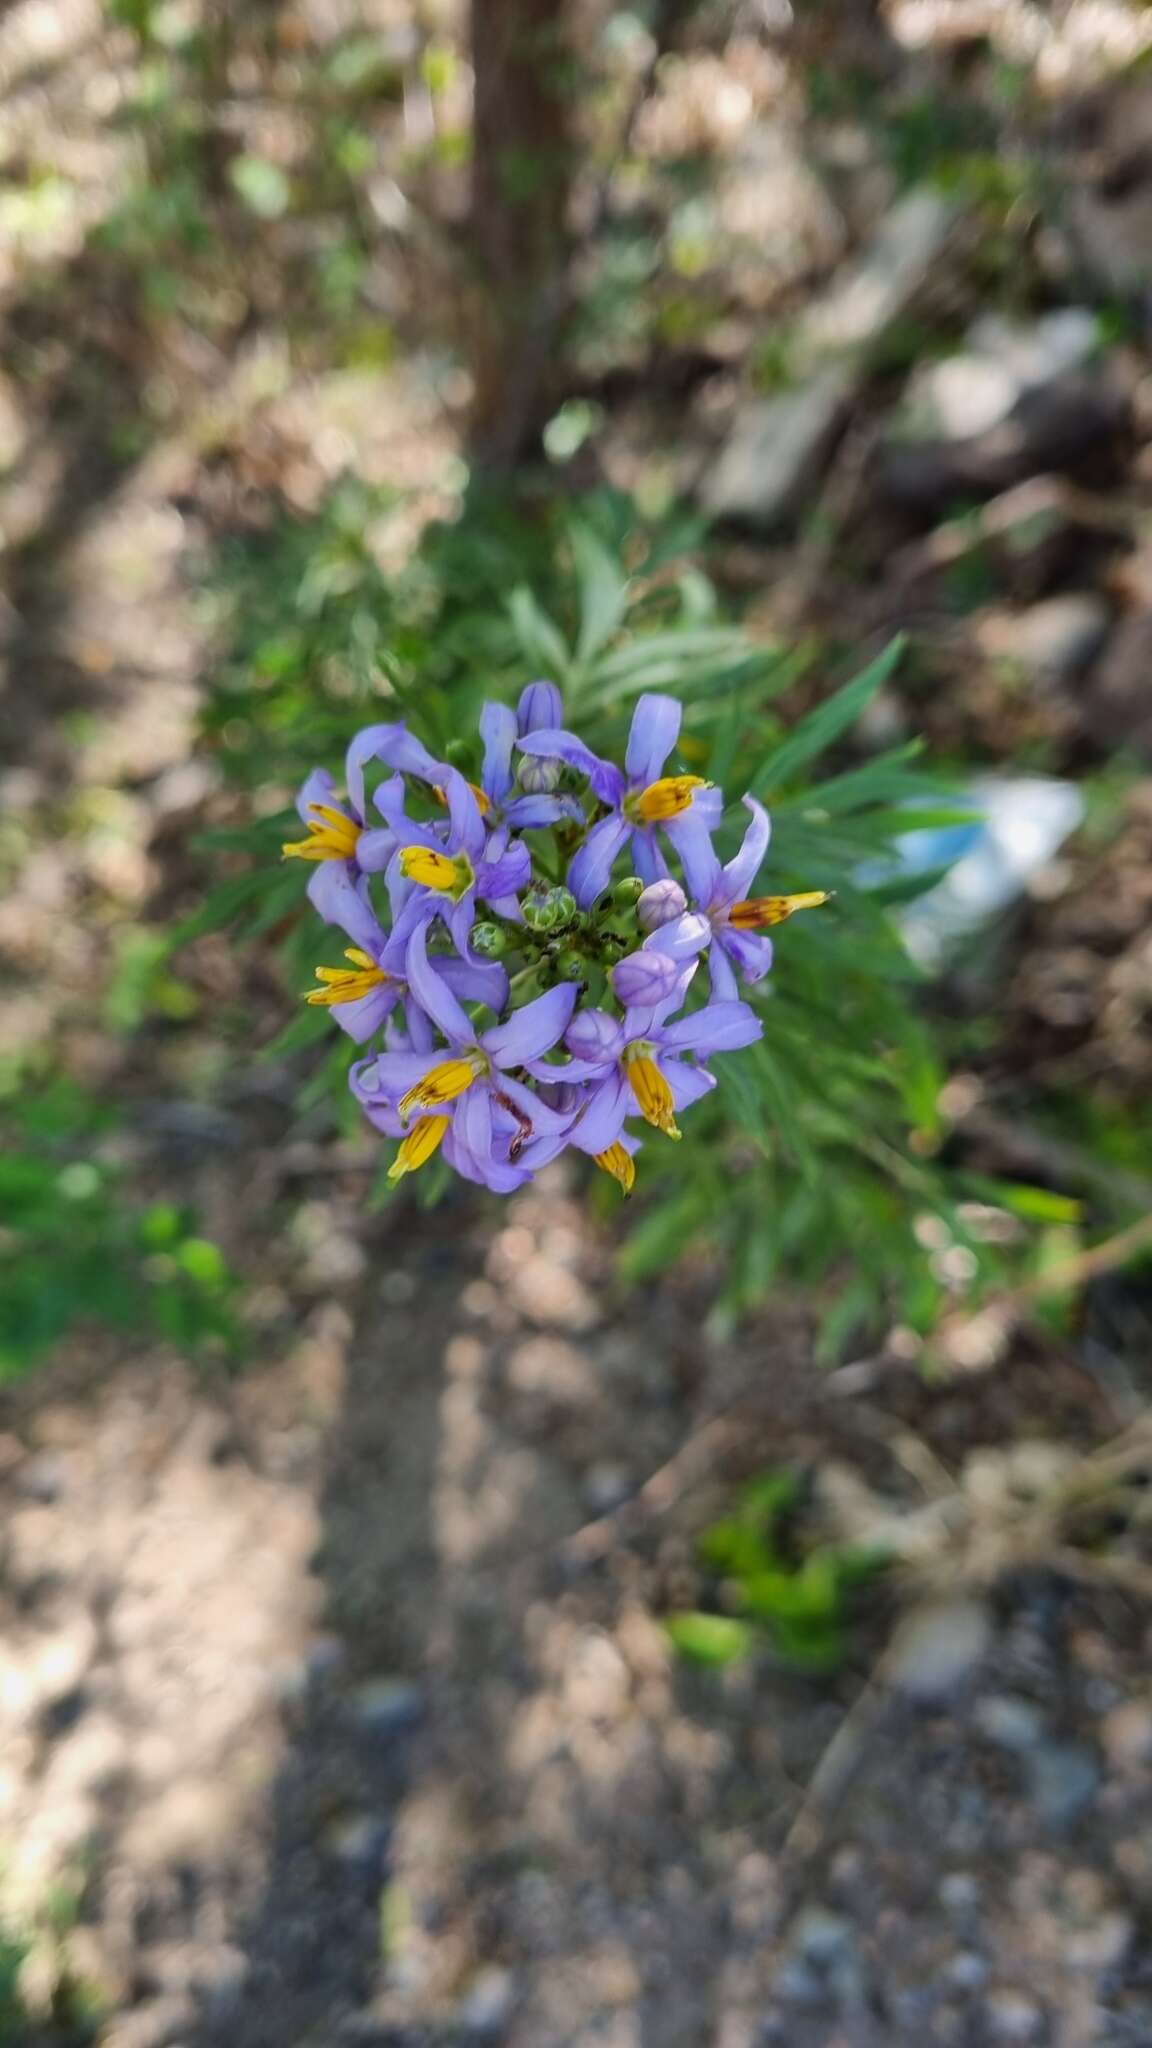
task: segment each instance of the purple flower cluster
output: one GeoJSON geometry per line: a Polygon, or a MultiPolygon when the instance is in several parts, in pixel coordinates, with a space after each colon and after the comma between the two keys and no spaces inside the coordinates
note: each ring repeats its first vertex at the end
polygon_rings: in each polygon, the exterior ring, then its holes
{"type": "Polygon", "coordinates": [[[680,736],[681,705],[664,694],[645,694],[636,704],[623,768],[598,756],[564,726],[560,692],[549,682],[526,687],[516,710],[488,702],[480,717],[483,763],[477,784],[431,754],[402,723],[373,725],[357,734],[348,751],[342,802],[329,773],[318,769],[303,784],[297,804],[308,834],[283,850],[314,865],[307,893],[318,913],[350,939],[343,967],[320,966],[307,1002],[330,1008],[338,1024],[369,1052],[351,1068],[350,1086],[371,1122],[401,1143],[388,1177],[398,1179],[440,1150],[458,1174],[500,1192],[513,1191],[569,1145],[587,1153],[628,1192],[634,1181],[637,1119],[677,1139],[676,1115],[716,1085],[707,1060],[760,1038],[762,1023],[738,991],[766,975],[773,953],[764,929],[825,896],[748,896],[770,839],[768,815],[750,795],[743,800],[751,816],[738,854],[722,866],[712,845],[723,807],[720,791],[696,775],[663,772],[680,736]],[[685,1010],[704,961],[710,999],[685,1010]],[[385,771],[368,808],[364,773],[371,762],[385,771]],[[631,873],[612,879],[627,849],[631,873]]]}

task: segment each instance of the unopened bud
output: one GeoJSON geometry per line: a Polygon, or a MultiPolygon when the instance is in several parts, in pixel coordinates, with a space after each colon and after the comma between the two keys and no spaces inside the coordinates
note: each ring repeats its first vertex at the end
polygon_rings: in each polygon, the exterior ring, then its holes
{"type": "Polygon", "coordinates": [[[653,1005],[662,1002],[675,991],[684,972],[683,966],[664,953],[643,948],[626,956],[613,967],[610,978],[614,992],[624,1007],[653,1005]]]}
{"type": "Polygon", "coordinates": [[[614,908],[625,909],[630,908],[638,902],[644,892],[644,884],[638,876],[629,876],[615,883],[610,890],[610,901],[614,908]]]}
{"type": "Polygon", "coordinates": [[[540,757],[526,755],[521,758],[518,773],[520,786],[524,793],[532,795],[549,794],[558,786],[563,770],[564,763],[557,757],[540,757]]]}
{"type": "Polygon", "coordinates": [[[521,694],[517,709],[518,728],[521,736],[537,730],[561,729],[563,725],[563,705],[560,691],[556,684],[544,679],[528,684],[521,694]]]}
{"type": "Polygon", "coordinates": [[[587,979],[588,964],[580,953],[569,947],[561,952],[555,961],[556,971],[563,980],[583,983],[587,979]]]}
{"type": "Polygon", "coordinates": [[[538,885],[528,891],[522,901],[521,908],[525,923],[531,931],[543,934],[561,930],[574,920],[577,908],[575,899],[569,890],[563,886],[549,887],[538,885]]]}
{"type": "Polygon", "coordinates": [[[687,907],[687,898],[680,884],[671,877],[665,877],[645,887],[637,900],[637,920],[643,930],[650,933],[673,921],[684,913],[687,907]]]}
{"type": "Polygon", "coordinates": [[[506,952],[508,942],[506,933],[496,924],[489,922],[478,922],[472,926],[469,936],[471,949],[483,958],[490,959],[498,959],[506,952]]]}

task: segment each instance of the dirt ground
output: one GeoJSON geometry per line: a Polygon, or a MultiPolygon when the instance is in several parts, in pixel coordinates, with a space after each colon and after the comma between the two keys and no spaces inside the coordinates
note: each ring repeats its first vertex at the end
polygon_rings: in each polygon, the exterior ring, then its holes
{"type": "MultiPolygon", "coordinates": [[[[804,1680],[763,1655],[718,1674],[674,1662],[659,1617],[695,1592],[694,1537],[739,1480],[771,1463],[830,1473],[902,1514],[998,1480],[996,1456],[1015,1446],[1107,1446],[1140,1421],[1149,1397],[1147,1286],[1101,1282],[1070,1337],[1021,1331],[995,1373],[927,1382],[893,1349],[829,1375],[815,1367],[809,1305],[785,1299],[734,1337],[717,1325],[705,1267],[626,1296],[613,1279],[611,1235],[558,1170],[513,1202],[367,1212],[364,1151],[317,1138],[292,1109],[294,1073],[225,1056],[211,1108],[190,1082],[199,1036],[145,1028],[126,1046],[86,1012],[117,922],[155,919],[217,786],[193,733],[210,634],[196,599],[205,538],[281,502],[308,507],[343,470],[405,483],[410,524],[449,505],[458,420],[426,360],[317,371],[277,344],[274,287],[254,250],[251,303],[206,337],[156,314],[132,266],[86,239],[123,145],[105,115],[124,79],[98,8],[21,5],[0,21],[0,59],[16,156],[55,131],[80,214],[20,214],[1,284],[13,369],[0,383],[4,814],[28,831],[29,853],[0,902],[0,1053],[55,1029],[73,1071],[128,1105],[127,1164],[146,1186],[187,1196],[254,1285],[259,1359],[236,1377],[80,1330],[46,1369],[0,1393],[0,1876],[5,1913],[33,1929],[15,2048],[306,2048],[998,2048],[1152,2048],[1152,1695],[1146,1582],[1023,1542],[1015,1522],[992,1560],[961,1549],[868,1600],[841,1672],[804,1680]]],[[[1072,850],[1053,894],[1029,905],[996,997],[1005,1025],[981,1072],[1002,1123],[982,1144],[1000,1169],[1021,1084],[1104,1084],[1114,1104],[1141,1102],[1149,1070],[1146,542],[1149,415],[1143,341],[1119,340],[1107,360],[1125,403],[1098,482],[1056,456],[1056,514],[984,563],[992,585],[957,624],[944,592],[952,472],[860,500],[862,466],[835,468],[823,507],[852,574],[805,537],[729,546],[732,586],[791,595],[801,623],[829,602],[866,635],[910,624],[930,653],[917,681],[877,716],[981,759],[1102,757],[1122,745],[1130,772],[1116,832],[1072,850]],[[1105,641],[1069,671],[1003,654],[1005,621],[1090,584],[1105,641]]],[[[812,212],[769,222],[785,295],[837,260],[852,229],[816,195],[792,144],[790,167],[812,212]]],[[[675,413],[696,463],[737,400],[728,374],[675,413]]],[[[604,461],[621,482],[670,423],[624,406],[604,461]]],[[[202,987],[223,1008],[246,972],[215,939],[196,963],[202,987]]],[[[1016,485],[987,446],[965,485],[996,506],[1016,485]]],[[[715,92],[686,69],[677,119],[715,117],[715,92]]],[[[1138,194],[1100,173],[1098,200],[1138,228],[1138,194]]],[[[885,370],[863,404],[866,448],[896,394],[885,370]]],[[[742,92],[773,90],[747,58],[742,92]]],[[[1105,120],[1096,155],[1125,155],[1105,120]]]]}

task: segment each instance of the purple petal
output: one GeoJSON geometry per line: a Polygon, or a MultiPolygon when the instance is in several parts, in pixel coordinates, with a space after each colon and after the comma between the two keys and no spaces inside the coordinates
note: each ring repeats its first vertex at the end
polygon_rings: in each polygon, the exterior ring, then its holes
{"type": "Polygon", "coordinates": [[[315,804],[335,805],[343,810],[337,799],[334,779],[327,769],[318,768],[308,775],[297,793],[296,806],[299,815],[307,826],[313,822],[310,807],[315,804]]]}
{"type": "Polygon", "coordinates": [[[668,1049],[700,1051],[706,1055],[721,1051],[740,1049],[760,1039],[763,1031],[762,1021],[747,1003],[739,1001],[711,1002],[703,1009],[666,1027],[662,1034],[663,1043],[668,1049]]]}
{"type": "Polygon", "coordinates": [[[454,769],[449,769],[440,785],[447,798],[450,822],[448,845],[450,851],[463,850],[473,862],[477,861],[484,851],[487,835],[476,796],[465,778],[454,769]]]}
{"type": "Polygon", "coordinates": [[[713,932],[708,919],[697,913],[687,913],[661,926],[645,940],[644,951],[664,953],[673,961],[683,962],[696,957],[711,943],[713,932]]]}
{"type": "Polygon", "coordinates": [[[527,1060],[539,1058],[557,1044],[570,1021],[579,993],[577,984],[563,983],[541,995],[512,1014],[508,1020],[485,1031],[478,1042],[500,1068],[521,1065],[527,1060]]]}
{"type": "Polygon", "coordinates": [[[353,1092],[364,1102],[383,1100],[394,1104],[415,1085],[442,1059],[443,1055],[435,1051],[387,1052],[379,1054],[375,1060],[363,1062],[352,1070],[353,1092]]]}
{"type": "Polygon", "coordinates": [[[328,923],[336,925],[375,959],[385,936],[368,900],[367,882],[355,876],[350,863],[338,860],[327,860],[316,864],[307,889],[308,898],[320,916],[328,923]]]}
{"type": "Polygon", "coordinates": [[[600,1063],[619,1060],[624,1046],[624,1035],[619,1021],[602,1009],[584,1009],[574,1018],[565,1035],[565,1046],[578,1060],[600,1063]]]}
{"type": "Polygon", "coordinates": [[[392,829],[370,828],[361,832],[356,849],[356,862],[364,873],[382,872],[387,866],[398,845],[397,835],[392,829]]]}
{"type": "Polygon", "coordinates": [[[371,759],[388,759],[386,748],[397,732],[403,732],[405,728],[392,724],[378,724],[363,729],[355,735],[347,750],[345,764],[345,783],[350,803],[358,818],[362,820],[365,814],[364,768],[371,759]]]}
{"type": "Polygon", "coordinates": [[[543,829],[565,818],[582,819],[583,814],[572,798],[541,794],[518,796],[504,806],[504,816],[508,825],[519,830],[543,829]]]}
{"type": "Polygon", "coordinates": [[[382,737],[376,750],[380,758],[396,771],[412,775],[434,786],[441,786],[449,772],[445,763],[436,761],[423,744],[407,728],[401,721],[390,726],[375,728],[382,737]]]}
{"type": "Polygon", "coordinates": [[[538,1095],[502,1071],[498,1081],[499,1092],[519,1110],[521,1116],[530,1121],[534,1133],[546,1135],[565,1132],[570,1122],[570,1114],[553,1109],[541,1100],[538,1095]]]}
{"type": "Polygon", "coordinates": [[[482,707],[479,722],[479,731],[484,747],[481,785],[493,805],[502,805],[512,786],[513,776],[511,763],[512,751],[517,735],[517,719],[509,706],[488,700],[482,707]]]}
{"type": "Polygon", "coordinates": [[[446,985],[461,1001],[483,1003],[498,1014],[504,1007],[507,1000],[509,983],[506,971],[498,962],[483,961],[473,956],[468,958],[444,958],[438,965],[438,972],[446,985]]]}
{"type": "Polygon", "coordinates": [[[407,978],[410,990],[422,1008],[453,1045],[468,1046],[475,1044],[475,1030],[459,1003],[429,961],[426,944],[426,928],[421,924],[414,932],[409,942],[406,955],[407,978]]]}
{"type": "Polygon", "coordinates": [[[728,904],[744,899],[767,851],[771,833],[770,819],[762,804],[747,794],[742,801],[751,814],[751,821],[747,828],[739,852],[724,866],[719,899],[728,904]]]}
{"type": "Polygon", "coordinates": [[[538,756],[558,757],[587,777],[594,792],[603,802],[616,806],[621,800],[626,788],[624,776],[616,765],[597,756],[575,735],[561,729],[549,728],[524,735],[518,743],[522,751],[538,756]]]}
{"type": "Polygon", "coordinates": [[[683,966],[679,982],[671,994],[647,1009],[640,1006],[629,1008],[625,1016],[623,1029],[626,1040],[630,1043],[637,1039],[660,1035],[666,1019],[674,1014],[682,1006],[699,964],[698,960],[692,960],[683,966]]]}
{"type": "Polygon", "coordinates": [[[476,892],[489,902],[525,890],[531,878],[531,858],[527,848],[521,841],[512,841],[498,857],[491,859],[485,857],[477,866],[476,892]]]}
{"type": "Polygon", "coordinates": [[[568,884],[580,908],[587,909],[606,888],[616,858],[629,836],[630,829],[625,819],[614,815],[602,820],[592,828],[585,843],[575,854],[569,866],[567,878],[568,884]]]}
{"type": "Polygon", "coordinates": [[[561,727],[563,715],[563,704],[560,690],[555,683],[543,679],[527,685],[521,694],[517,709],[518,730],[522,736],[540,729],[556,729],[561,727]]]}
{"type": "Polygon", "coordinates": [[[712,844],[711,831],[705,814],[694,804],[665,824],[665,831],[681,861],[689,892],[700,909],[707,910],[717,898],[722,885],[722,870],[712,844]]]}
{"type": "Polygon", "coordinates": [[[663,693],[644,693],[638,698],[633,715],[625,760],[629,784],[643,788],[660,777],[668,756],[676,745],[682,720],[682,707],[679,701],[663,693]]]}
{"type": "Polygon", "coordinates": [[[720,943],[746,983],[757,983],[770,971],[773,958],[773,941],[765,935],[734,930],[731,926],[719,927],[720,943]]]}
{"type": "Polygon", "coordinates": [[[634,830],[632,838],[632,860],[635,873],[649,886],[667,877],[669,870],[653,827],[641,827],[634,830]]]}
{"type": "Polygon", "coordinates": [[[399,1000],[400,990],[396,983],[387,983],[373,989],[367,994],[350,1002],[329,1006],[334,1022],[358,1043],[364,1043],[382,1027],[387,1017],[399,1000]]]}
{"type": "Polygon", "coordinates": [[[431,1052],[434,1047],[435,1037],[432,1024],[415,1000],[410,997],[404,1003],[404,1011],[410,1048],[416,1052],[431,1052]]]}
{"type": "Polygon", "coordinates": [[[524,1185],[530,1177],[527,1172],[498,1162],[490,1153],[486,1156],[476,1155],[456,1137],[455,1121],[444,1139],[442,1150],[447,1163],[464,1178],[497,1193],[509,1193],[524,1185]]]}
{"type": "Polygon", "coordinates": [[[708,963],[712,998],[714,1002],[739,1000],[739,983],[727,955],[726,939],[728,935],[724,928],[719,927],[716,942],[710,951],[708,963]]]}
{"type": "Polygon", "coordinates": [[[707,1068],[689,1065],[685,1062],[677,1059],[669,1059],[661,1064],[661,1069],[668,1081],[672,1091],[674,1106],[678,1110],[688,1107],[716,1087],[716,1079],[707,1068]]]}
{"type": "Polygon", "coordinates": [[[636,1111],[629,1083],[618,1067],[608,1078],[592,1089],[588,1098],[587,1107],[580,1112],[570,1131],[571,1144],[592,1155],[608,1149],[620,1136],[627,1113],[636,1111]]]}

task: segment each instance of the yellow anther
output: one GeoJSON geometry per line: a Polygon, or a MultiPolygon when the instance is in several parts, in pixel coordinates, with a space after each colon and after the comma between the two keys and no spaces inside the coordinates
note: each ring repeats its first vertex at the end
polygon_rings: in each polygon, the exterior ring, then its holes
{"type": "Polygon", "coordinates": [[[635,1162],[622,1143],[616,1142],[602,1152],[593,1155],[594,1163],[617,1181],[626,1196],[631,1192],[635,1179],[635,1162]]]}
{"type": "Polygon", "coordinates": [[[831,892],[814,891],[804,893],[748,899],[734,903],[728,914],[728,924],[739,930],[760,930],[782,922],[798,911],[820,906],[829,900],[831,892]]]}
{"type": "Polygon", "coordinates": [[[451,1118],[443,1116],[425,1116],[420,1118],[402,1142],[396,1158],[388,1172],[387,1179],[393,1183],[426,1163],[439,1147],[451,1123],[451,1118]]]}
{"type": "MultiPolygon", "coordinates": [[[[490,800],[485,791],[478,785],[468,782],[467,786],[473,795],[482,816],[488,813],[491,807],[490,800]]],[[[446,788],[442,785],[434,785],[434,794],[436,800],[446,809],[448,805],[448,794],[446,788]]]]}
{"type": "Polygon", "coordinates": [[[475,878],[472,866],[466,855],[451,856],[417,845],[413,845],[400,850],[400,866],[402,875],[433,891],[449,894],[458,900],[472,884],[475,878]]]}
{"type": "Polygon", "coordinates": [[[626,800],[625,809],[640,823],[651,824],[665,821],[680,814],[688,808],[696,790],[707,786],[705,779],[695,775],[681,775],[661,778],[648,785],[643,791],[626,800]]]}
{"type": "Polygon", "coordinates": [[[315,815],[308,822],[308,838],[281,846],[283,858],[294,857],[312,861],[353,858],[363,828],[335,806],[313,803],[306,808],[315,815]]]}
{"type": "Polygon", "coordinates": [[[674,1140],[682,1136],[675,1122],[673,1097],[669,1083],[652,1057],[653,1047],[646,1041],[639,1041],[625,1050],[625,1066],[635,1099],[645,1119],[674,1140]]]}
{"type": "Polygon", "coordinates": [[[398,1106],[399,1114],[406,1120],[413,1111],[429,1111],[438,1109],[463,1094],[472,1084],[485,1065],[482,1054],[473,1054],[468,1056],[450,1058],[435,1066],[400,1099],[398,1106]]]}
{"type": "Polygon", "coordinates": [[[315,1006],[331,1006],[357,1000],[386,982],[389,978],[366,953],[358,948],[345,949],[344,958],[354,964],[348,969],[319,966],[315,971],[317,981],[324,985],[305,993],[305,1002],[315,1006]]]}

